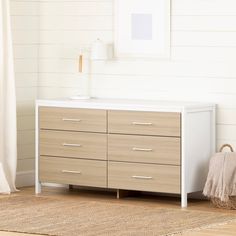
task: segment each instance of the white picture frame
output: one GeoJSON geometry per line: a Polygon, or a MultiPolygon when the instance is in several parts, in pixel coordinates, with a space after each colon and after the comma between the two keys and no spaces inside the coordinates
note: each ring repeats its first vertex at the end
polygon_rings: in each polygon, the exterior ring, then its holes
{"type": "Polygon", "coordinates": [[[116,58],[170,58],[170,0],[114,0],[114,53],[116,58]]]}

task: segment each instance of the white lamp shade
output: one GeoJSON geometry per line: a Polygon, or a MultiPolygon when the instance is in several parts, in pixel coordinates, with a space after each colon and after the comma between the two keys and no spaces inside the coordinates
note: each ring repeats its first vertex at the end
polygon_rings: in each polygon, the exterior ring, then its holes
{"type": "Polygon", "coordinates": [[[91,51],[91,60],[106,60],[108,58],[108,54],[107,45],[103,43],[100,39],[98,39],[92,44],[91,51]]]}

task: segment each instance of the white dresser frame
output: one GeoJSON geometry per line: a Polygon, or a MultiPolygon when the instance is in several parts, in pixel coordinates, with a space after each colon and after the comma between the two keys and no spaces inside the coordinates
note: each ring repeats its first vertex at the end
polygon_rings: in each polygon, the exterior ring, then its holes
{"type": "Polygon", "coordinates": [[[124,100],[108,99],[71,100],[66,99],[64,100],[36,100],[36,144],[35,179],[35,190],[36,194],[41,193],[41,184],[39,180],[39,140],[39,125],[38,121],[39,115],[38,111],[41,106],[53,107],[74,108],[102,109],[107,110],[147,111],[160,112],[177,112],[181,113],[181,174],[181,207],[187,207],[187,203],[188,193],[202,191],[206,178],[208,170],[208,164],[210,156],[215,152],[215,104],[207,103],[183,102],[159,101],[124,100]]]}

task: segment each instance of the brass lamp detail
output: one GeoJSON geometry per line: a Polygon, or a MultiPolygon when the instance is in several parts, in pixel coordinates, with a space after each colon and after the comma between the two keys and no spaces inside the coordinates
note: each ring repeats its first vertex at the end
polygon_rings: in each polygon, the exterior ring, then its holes
{"type": "Polygon", "coordinates": [[[81,53],[79,56],[79,66],[78,64],[79,69],[79,73],[82,73],[83,71],[83,56],[81,53]]]}

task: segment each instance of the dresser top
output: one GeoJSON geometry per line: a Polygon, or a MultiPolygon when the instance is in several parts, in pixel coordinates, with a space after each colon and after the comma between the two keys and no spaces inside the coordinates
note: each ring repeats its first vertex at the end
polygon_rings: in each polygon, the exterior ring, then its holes
{"type": "Polygon", "coordinates": [[[80,99],[70,99],[57,99],[37,100],[36,103],[37,106],[65,107],[72,108],[81,108],[96,109],[119,110],[147,111],[156,111],[177,112],[190,111],[211,110],[215,108],[215,104],[211,103],[189,102],[172,101],[144,100],[137,100],[115,99],[104,99],[98,98],[84,99],[78,100],[80,99]]]}

